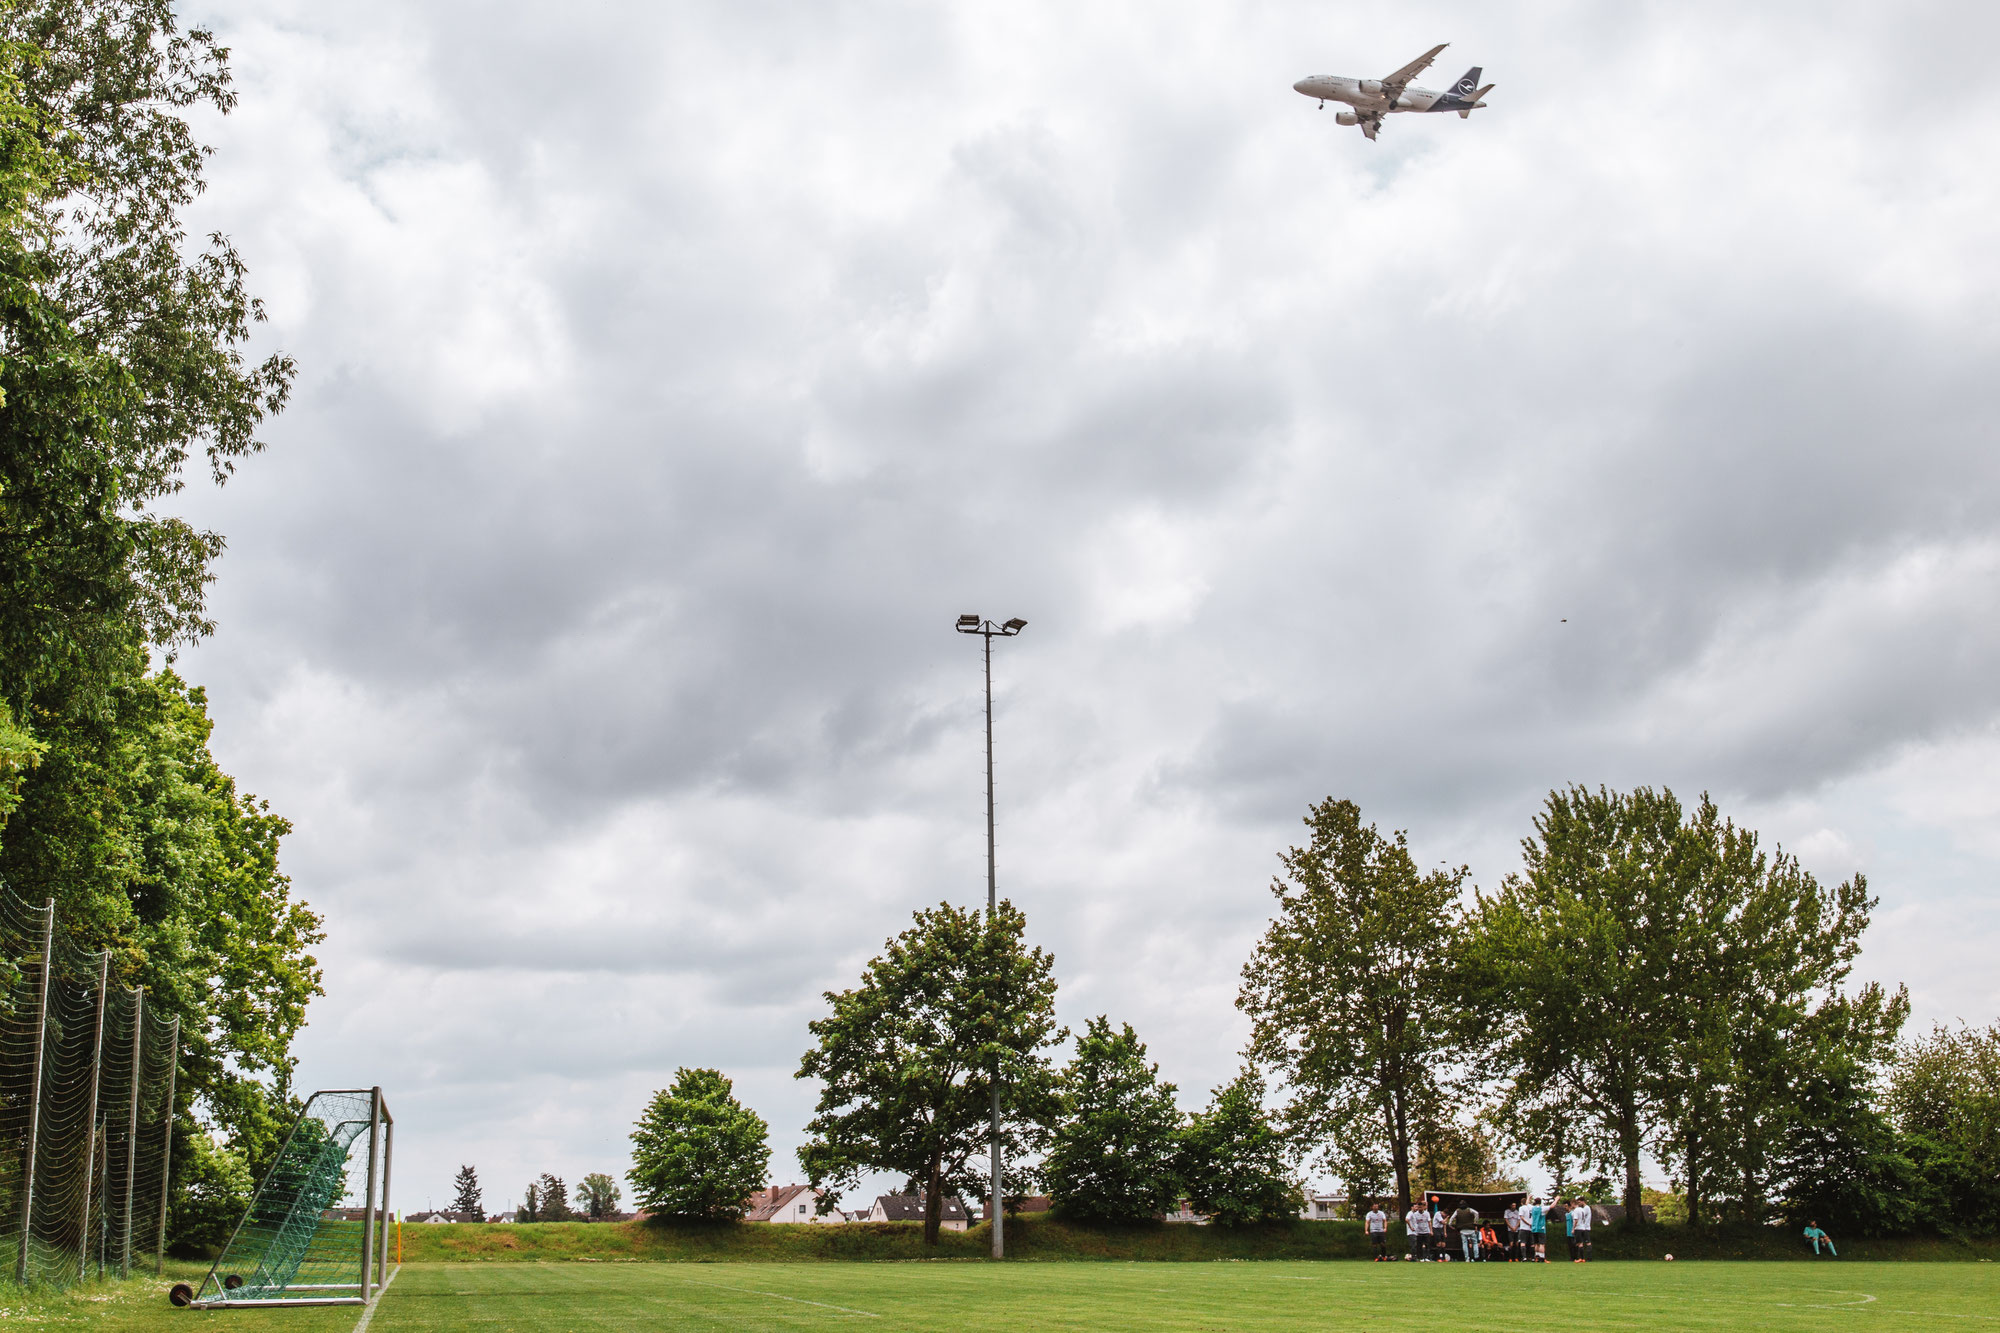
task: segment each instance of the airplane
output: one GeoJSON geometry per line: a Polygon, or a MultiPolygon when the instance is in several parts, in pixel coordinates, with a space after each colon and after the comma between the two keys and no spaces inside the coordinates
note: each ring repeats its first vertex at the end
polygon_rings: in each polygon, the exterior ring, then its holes
{"type": "Polygon", "coordinates": [[[1325,75],[1304,77],[1293,85],[1296,92],[1319,100],[1321,110],[1329,99],[1354,108],[1336,113],[1337,124],[1359,126],[1367,139],[1375,141],[1385,115],[1392,112],[1458,112],[1462,119],[1486,105],[1481,99],[1496,85],[1478,86],[1481,67],[1473,67],[1446,93],[1411,86],[1410,81],[1429,67],[1449,43],[1439,45],[1380,81],[1325,75]]]}

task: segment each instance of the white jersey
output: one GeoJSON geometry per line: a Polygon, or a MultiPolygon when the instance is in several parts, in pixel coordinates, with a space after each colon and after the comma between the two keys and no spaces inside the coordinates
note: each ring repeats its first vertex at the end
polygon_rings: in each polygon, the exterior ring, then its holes
{"type": "Polygon", "coordinates": [[[1503,1212],[1503,1220],[1508,1230],[1519,1230],[1522,1225],[1521,1214],[1517,1208],[1510,1206],[1503,1212]]]}
{"type": "Polygon", "coordinates": [[[1592,1211],[1590,1205],[1584,1204],[1577,1207],[1572,1214],[1574,1221],[1574,1228],[1577,1233],[1584,1233],[1590,1231],[1592,1224],[1592,1211]]]}
{"type": "Polygon", "coordinates": [[[1429,1214],[1421,1209],[1413,1209],[1406,1217],[1406,1226],[1411,1235],[1429,1235],[1431,1231],[1431,1220],[1429,1214]]]}
{"type": "Polygon", "coordinates": [[[1387,1215],[1378,1208],[1367,1213],[1365,1218],[1367,1231],[1372,1234],[1382,1234],[1386,1232],[1387,1215]]]}

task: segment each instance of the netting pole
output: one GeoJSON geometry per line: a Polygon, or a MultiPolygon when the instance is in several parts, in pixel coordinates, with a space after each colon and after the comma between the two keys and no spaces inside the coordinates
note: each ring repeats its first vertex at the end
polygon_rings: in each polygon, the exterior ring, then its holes
{"type": "Polygon", "coordinates": [[[165,1115],[164,1119],[158,1228],[156,1236],[156,1276],[163,1276],[164,1242],[167,1226],[173,1108],[178,1059],[178,1043],[180,1019],[177,1014],[173,1020],[165,1115]]]}
{"type": "Polygon", "coordinates": [[[52,963],[55,904],[51,897],[46,903],[41,969],[36,1010],[36,1040],[32,1071],[29,1124],[23,1163],[22,1216],[17,1278],[24,1287],[28,1283],[32,1226],[33,1192],[41,1113],[41,1096],[46,1038],[46,1017],[52,963]]]}
{"type": "MultiPolygon", "coordinates": [[[[91,1089],[87,1122],[94,1137],[96,1131],[98,1103],[102,1075],[101,1060],[105,1014],[108,1001],[108,973],[109,949],[101,953],[95,1033],[92,1057],[91,1089]]],[[[96,1163],[96,1144],[93,1136],[85,1160],[84,1186],[80,1198],[79,1245],[79,1281],[86,1275],[89,1255],[89,1224],[94,1170],[96,1163]]]]}
{"type": "Polygon", "coordinates": [[[133,1222],[132,1209],[138,1133],[138,1120],[144,1009],[144,987],[134,987],[132,1040],[131,1088],[128,1132],[120,1271],[121,1280],[130,1276],[133,1222]]]}
{"type": "Polygon", "coordinates": [[[376,1267],[378,1275],[387,1273],[391,1222],[394,1216],[390,1203],[390,1191],[393,1156],[394,1123],[392,1115],[385,1115],[383,1155],[383,1171],[381,1195],[381,1209],[383,1216],[379,1257],[376,1267]]]}
{"type": "Polygon", "coordinates": [[[372,1090],[369,1141],[364,1202],[364,1229],[360,1287],[363,1300],[371,1299],[373,1294],[371,1283],[375,1241],[377,1171],[379,1160],[381,1121],[381,1090],[378,1086],[372,1090]]]}
{"type": "Polygon", "coordinates": [[[102,1154],[99,1179],[101,1195],[99,1211],[98,1242],[98,1276],[100,1280],[105,1276],[108,1258],[110,1193],[108,1176],[110,1161],[110,1150],[107,1120],[99,1130],[99,1148],[102,1154]]]}

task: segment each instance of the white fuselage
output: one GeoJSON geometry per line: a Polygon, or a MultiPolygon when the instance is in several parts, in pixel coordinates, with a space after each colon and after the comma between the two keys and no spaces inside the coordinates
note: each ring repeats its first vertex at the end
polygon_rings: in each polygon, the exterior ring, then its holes
{"type": "Polygon", "coordinates": [[[1318,100],[1339,102],[1353,107],[1360,112],[1379,115],[1391,112],[1426,112],[1432,110],[1445,93],[1407,85],[1393,103],[1379,81],[1339,76],[1307,76],[1294,84],[1295,91],[1318,100]]]}

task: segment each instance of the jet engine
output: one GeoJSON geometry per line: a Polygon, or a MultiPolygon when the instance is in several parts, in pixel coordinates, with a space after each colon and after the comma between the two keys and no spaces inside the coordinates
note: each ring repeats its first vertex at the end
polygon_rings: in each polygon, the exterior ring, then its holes
{"type": "Polygon", "coordinates": [[[1372,97],[1380,96],[1383,91],[1383,84],[1377,80],[1362,80],[1359,85],[1359,90],[1362,94],[1372,97]]]}
{"type": "Polygon", "coordinates": [[[1343,126],[1353,126],[1359,123],[1358,114],[1352,111],[1343,111],[1336,114],[1336,123],[1343,126]]]}

